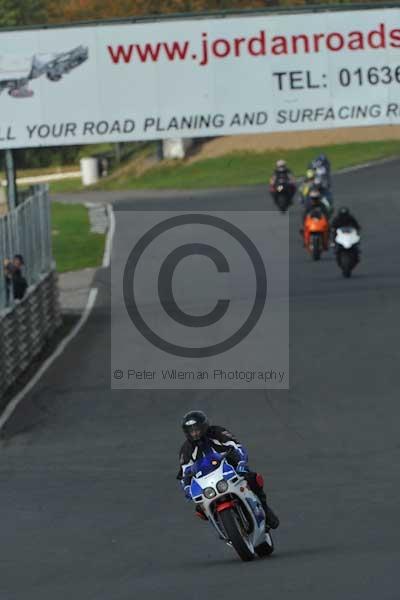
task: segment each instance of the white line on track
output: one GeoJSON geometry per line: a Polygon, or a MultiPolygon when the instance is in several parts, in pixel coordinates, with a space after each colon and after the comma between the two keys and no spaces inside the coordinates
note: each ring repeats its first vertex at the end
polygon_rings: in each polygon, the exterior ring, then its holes
{"type": "Polygon", "coordinates": [[[399,157],[395,157],[386,158],[369,162],[354,166],[341,169],[331,174],[335,175],[339,175],[355,171],[358,171],[367,168],[378,166],[397,161],[399,160],[399,157]]]}
{"type": "Polygon", "coordinates": [[[89,294],[86,306],[78,322],[71,331],[60,343],[55,350],[44,362],[36,373],[25,386],[8,404],[0,417],[0,431],[21,401],[40,379],[42,376],[52,364],[63,352],[72,339],[75,338],[87,320],[95,303],[98,292],[97,288],[91,288],[89,294]]]}
{"type": "MultiPolygon", "coordinates": [[[[94,306],[98,293],[98,288],[91,288],[89,292],[88,299],[84,310],[79,320],[71,331],[60,343],[52,354],[48,357],[35,374],[24,387],[24,388],[17,393],[8,404],[0,416],[0,431],[4,426],[22,400],[27,395],[57,358],[62,354],[67,346],[77,335],[87,321],[94,306]]],[[[102,265],[107,268],[110,264],[113,240],[115,229],[115,218],[112,205],[108,203],[107,208],[109,219],[109,226],[106,241],[102,265]]]]}

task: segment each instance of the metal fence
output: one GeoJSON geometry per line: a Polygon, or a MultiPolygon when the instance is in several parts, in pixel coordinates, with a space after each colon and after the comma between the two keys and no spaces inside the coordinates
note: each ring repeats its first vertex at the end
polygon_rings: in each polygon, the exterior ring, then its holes
{"type": "Polygon", "coordinates": [[[23,255],[25,264],[22,271],[29,287],[36,284],[44,274],[49,272],[52,267],[50,205],[47,186],[37,186],[31,196],[23,201],[17,208],[0,218],[0,258],[2,269],[2,276],[0,276],[0,311],[15,304],[12,279],[6,276],[4,269],[5,262],[12,259],[17,254],[23,255]]]}
{"type": "Polygon", "coordinates": [[[15,209],[0,218],[0,257],[2,269],[0,279],[0,411],[9,390],[14,390],[13,386],[48,344],[61,323],[61,316],[57,280],[52,258],[50,208],[47,186],[36,186],[28,197],[15,209]],[[13,269],[7,272],[4,268],[4,260],[12,260],[16,254],[22,254],[25,263],[21,272],[29,285],[21,299],[14,300],[14,292],[13,269]]]}
{"type": "Polygon", "coordinates": [[[4,402],[7,398],[7,393],[30,366],[35,359],[46,347],[61,324],[61,315],[58,292],[57,275],[55,271],[51,271],[40,277],[40,281],[30,287],[23,299],[11,308],[0,313],[0,411],[4,406],[4,402]]]}

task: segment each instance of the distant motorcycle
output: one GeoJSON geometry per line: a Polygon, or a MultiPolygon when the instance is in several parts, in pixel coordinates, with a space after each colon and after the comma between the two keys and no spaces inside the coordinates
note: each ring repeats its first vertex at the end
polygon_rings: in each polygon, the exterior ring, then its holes
{"type": "Polygon", "coordinates": [[[348,279],[351,275],[352,271],[359,262],[359,250],[360,236],[356,229],[352,227],[342,227],[337,229],[335,239],[336,260],[338,265],[341,269],[344,277],[348,279]]]}
{"type": "Polygon", "coordinates": [[[220,539],[232,546],[243,561],[252,561],[256,555],[263,557],[273,554],[274,546],[270,531],[266,530],[265,513],[257,496],[250,490],[246,480],[219,454],[211,452],[206,456],[200,459],[192,466],[193,475],[190,487],[190,494],[194,503],[201,508],[211,525],[215,528],[220,539]]]}
{"type": "Polygon", "coordinates": [[[323,183],[324,187],[329,190],[331,187],[331,167],[330,163],[328,159],[324,154],[320,154],[318,157],[313,160],[310,164],[310,168],[314,170],[315,174],[315,177],[320,178],[323,183]]]}
{"type": "Polygon", "coordinates": [[[274,187],[270,187],[270,191],[273,197],[275,203],[278,209],[283,213],[287,211],[289,207],[292,203],[292,199],[295,192],[295,188],[292,183],[288,181],[289,182],[278,182],[274,187]]]}
{"type": "Polygon", "coordinates": [[[306,215],[304,223],[303,234],[304,245],[308,250],[315,261],[320,259],[322,252],[328,250],[329,244],[329,223],[327,218],[321,209],[318,207],[313,209],[306,215]]]}
{"type": "Polygon", "coordinates": [[[316,166],[315,171],[316,177],[320,179],[325,188],[330,189],[331,184],[330,173],[328,169],[325,165],[318,165],[320,166],[316,166]]]}

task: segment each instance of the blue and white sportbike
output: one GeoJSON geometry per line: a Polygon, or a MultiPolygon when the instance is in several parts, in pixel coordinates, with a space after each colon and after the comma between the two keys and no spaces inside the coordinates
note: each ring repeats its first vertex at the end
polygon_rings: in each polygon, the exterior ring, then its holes
{"type": "Polygon", "coordinates": [[[215,528],[220,538],[234,548],[239,556],[244,561],[252,561],[256,555],[262,557],[269,556],[274,550],[273,540],[269,531],[266,527],[265,514],[261,504],[256,495],[251,491],[245,478],[236,472],[234,468],[219,454],[213,452],[195,462],[191,468],[192,476],[190,487],[190,495],[192,500],[215,528]]]}

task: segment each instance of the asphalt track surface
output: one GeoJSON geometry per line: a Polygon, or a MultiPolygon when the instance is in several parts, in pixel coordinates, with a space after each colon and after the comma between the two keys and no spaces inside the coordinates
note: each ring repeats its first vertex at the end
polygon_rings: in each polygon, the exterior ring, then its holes
{"type": "MultiPolygon", "coordinates": [[[[121,600],[170,598],[174,600],[211,597],[239,599],[253,597],[305,600],[399,600],[400,449],[398,400],[400,275],[400,162],[396,162],[334,177],[336,201],[353,207],[364,228],[362,263],[351,281],[343,280],[331,257],[325,256],[319,264],[313,264],[298,242],[298,213],[292,216],[291,261],[291,392],[173,391],[141,392],[109,391],[109,272],[100,270],[97,281],[100,292],[98,302],[86,326],[20,406],[6,426],[0,461],[0,600],[121,600]],[[227,425],[248,445],[253,464],[265,474],[271,504],[281,516],[281,526],[275,535],[276,553],[271,559],[243,564],[230,549],[217,541],[208,526],[194,518],[192,508],[185,503],[175,481],[177,452],[181,439],[179,424],[182,413],[194,406],[208,411],[215,422],[227,425]]],[[[156,195],[123,202],[116,207],[168,209],[261,209],[270,203],[262,186],[242,190],[156,195]]],[[[117,211],[117,235],[129,236],[117,211]]]]}

